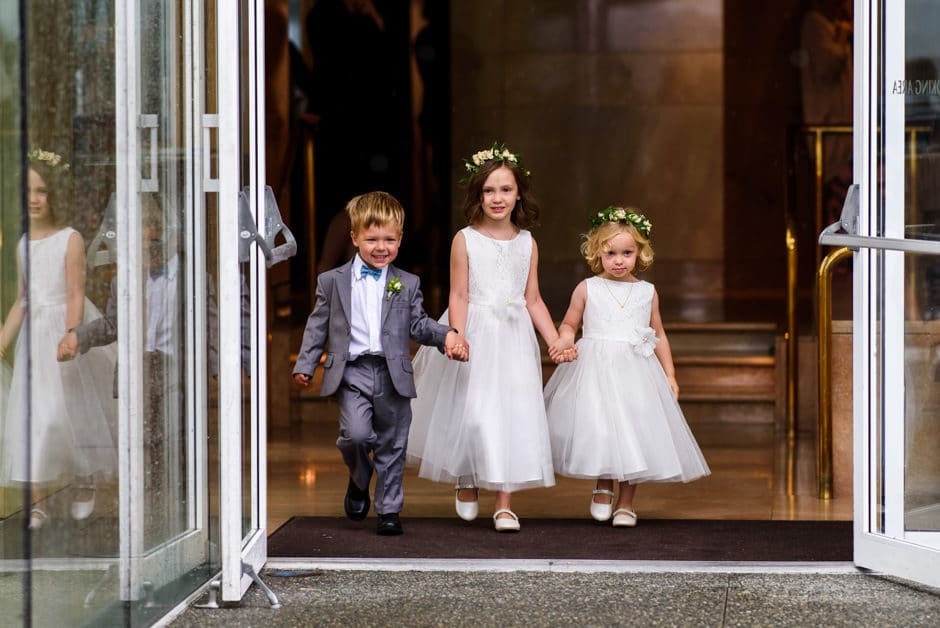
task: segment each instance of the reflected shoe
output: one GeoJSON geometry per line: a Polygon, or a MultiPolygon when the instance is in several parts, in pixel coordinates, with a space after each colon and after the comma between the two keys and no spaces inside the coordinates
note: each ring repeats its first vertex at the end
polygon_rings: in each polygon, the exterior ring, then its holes
{"type": "Polygon", "coordinates": [[[37,530],[43,526],[48,518],[47,512],[39,508],[33,508],[30,513],[29,528],[31,530],[37,530]]]}
{"type": "Polygon", "coordinates": [[[592,492],[592,500],[590,506],[590,511],[592,518],[599,522],[606,522],[611,518],[613,509],[614,493],[612,490],[595,488],[592,492]],[[610,499],[609,503],[599,503],[595,501],[593,497],[597,495],[607,495],[610,499]]]}
{"type": "Polygon", "coordinates": [[[479,491],[476,486],[471,484],[467,485],[459,485],[455,487],[455,507],[458,517],[466,521],[472,521],[476,519],[479,513],[478,500],[479,491]],[[459,498],[459,492],[462,490],[472,490],[476,491],[476,498],[472,501],[461,501],[459,498]]]}
{"type": "Polygon", "coordinates": [[[520,525],[518,516],[510,510],[506,509],[500,509],[495,512],[493,516],[494,525],[496,532],[516,532],[520,530],[520,525]],[[508,514],[509,517],[500,518],[500,514],[508,514]]]}
{"type": "Polygon", "coordinates": [[[394,536],[403,534],[403,531],[398,513],[389,513],[385,514],[378,514],[377,534],[384,536],[394,536]]]}
{"type": "Polygon", "coordinates": [[[360,521],[366,518],[370,506],[370,502],[368,490],[363,490],[358,487],[350,477],[344,501],[344,509],[348,518],[355,521],[360,521]]]}
{"type": "Polygon", "coordinates": [[[90,499],[84,500],[72,500],[70,511],[72,518],[76,520],[82,520],[88,518],[94,510],[96,497],[96,487],[93,485],[81,485],[76,487],[76,490],[83,491],[90,491],[90,499]]]}
{"type": "Polygon", "coordinates": [[[612,523],[613,527],[634,527],[637,523],[637,515],[634,511],[624,508],[619,508],[613,514],[613,519],[612,523]]]}

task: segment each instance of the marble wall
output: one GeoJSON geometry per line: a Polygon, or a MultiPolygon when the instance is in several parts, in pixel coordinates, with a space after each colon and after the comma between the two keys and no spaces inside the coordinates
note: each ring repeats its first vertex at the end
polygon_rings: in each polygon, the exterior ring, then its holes
{"type": "MultiPolygon", "coordinates": [[[[554,316],[561,318],[574,283],[588,272],[578,253],[579,234],[586,232],[588,211],[611,204],[639,205],[654,223],[653,235],[657,261],[645,277],[658,284],[665,320],[721,320],[724,250],[724,119],[723,0],[453,0],[451,11],[454,180],[460,176],[461,158],[500,139],[520,154],[533,174],[533,185],[544,209],[541,227],[534,231],[540,246],[542,292],[554,316]]],[[[453,199],[453,226],[464,224],[460,209],[463,190],[456,188],[453,199]]]]}

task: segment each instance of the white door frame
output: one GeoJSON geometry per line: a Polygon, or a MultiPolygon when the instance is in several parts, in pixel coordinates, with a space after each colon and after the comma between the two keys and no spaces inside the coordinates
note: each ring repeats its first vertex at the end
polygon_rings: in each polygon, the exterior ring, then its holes
{"type": "Polygon", "coordinates": [[[854,559],[857,566],[940,587],[940,532],[908,534],[904,529],[904,430],[905,424],[904,385],[904,252],[940,255],[940,242],[905,239],[904,218],[905,192],[905,96],[889,94],[892,81],[905,77],[905,3],[874,3],[870,0],[855,0],[855,180],[862,186],[854,279],[854,559]],[[881,234],[877,222],[879,203],[885,204],[881,234]],[[883,171],[878,159],[879,141],[885,156],[883,171]],[[878,188],[880,170],[884,177],[884,190],[878,188]],[[878,106],[884,104],[884,118],[879,117],[878,106]],[[879,5],[887,9],[881,15],[879,5]]]}

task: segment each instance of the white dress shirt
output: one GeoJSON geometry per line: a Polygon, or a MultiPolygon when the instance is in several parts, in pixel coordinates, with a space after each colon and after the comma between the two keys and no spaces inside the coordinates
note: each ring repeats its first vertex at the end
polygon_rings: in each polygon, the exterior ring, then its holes
{"type": "Polygon", "coordinates": [[[349,353],[352,359],[364,354],[381,354],[383,350],[381,339],[381,313],[388,267],[381,268],[381,275],[377,280],[370,276],[361,277],[361,269],[364,264],[358,254],[354,258],[351,271],[350,332],[350,342],[349,353]]]}

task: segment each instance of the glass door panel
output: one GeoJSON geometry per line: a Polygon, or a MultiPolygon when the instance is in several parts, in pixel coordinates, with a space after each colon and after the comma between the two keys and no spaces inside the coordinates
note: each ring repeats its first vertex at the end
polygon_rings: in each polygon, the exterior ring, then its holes
{"type": "Polygon", "coordinates": [[[855,561],[859,565],[940,587],[940,469],[936,454],[940,436],[940,319],[937,315],[940,262],[940,170],[936,169],[940,94],[937,81],[940,53],[936,36],[940,19],[940,5],[919,0],[894,3],[860,3],[856,33],[862,33],[857,56],[856,96],[859,102],[856,132],[856,174],[862,193],[855,282],[855,500],[855,561]]]}

